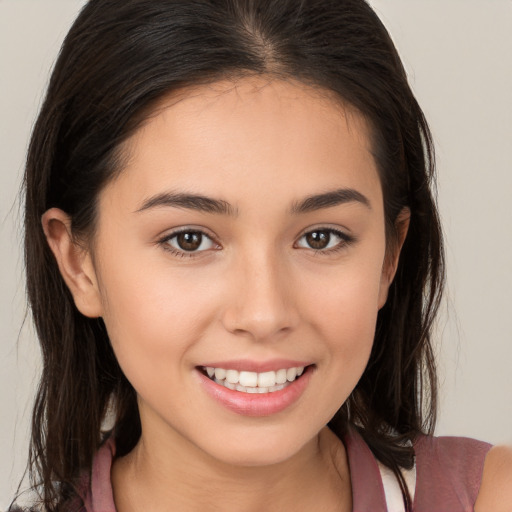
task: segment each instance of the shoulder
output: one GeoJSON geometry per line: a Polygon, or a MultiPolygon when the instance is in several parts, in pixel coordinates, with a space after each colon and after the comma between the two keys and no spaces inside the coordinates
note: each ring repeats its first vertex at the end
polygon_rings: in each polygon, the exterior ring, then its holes
{"type": "Polygon", "coordinates": [[[414,444],[416,459],[416,510],[449,510],[453,511],[466,510],[473,510],[481,484],[485,459],[491,449],[491,445],[477,440],[461,437],[440,437],[420,436],[414,444]]]}
{"type": "Polygon", "coordinates": [[[485,459],[492,446],[488,443],[470,438],[445,436],[440,437],[424,436],[420,436],[416,441],[414,446],[418,464],[419,463],[427,465],[433,469],[442,470],[462,475],[466,474],[473,479],[478,479],[478,486],[481,480],[483,467],[485,459]]]}
{"type": "Polygon", "coordinates": [[[512,508],[512,446],[496,446],[489,451],[485,460],[482,481],[477,500],[475,504],[475,512],[484,512],[490,510],[494,512],[509,512],[512,508]]]}

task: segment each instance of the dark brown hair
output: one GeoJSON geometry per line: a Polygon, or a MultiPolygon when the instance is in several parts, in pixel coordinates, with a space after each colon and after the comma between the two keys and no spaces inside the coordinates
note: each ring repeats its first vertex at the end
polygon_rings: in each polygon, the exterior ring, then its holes
{"type": "Polygon", "coordinates": [[[29,301],[41,345],[44,366],[33,414],[29,469],[46,511],[60,510],[74,498],[79,476],[90,471],[93,456],[102,441],[101,426],[110,402],[117,418],[113,432],[119,456],[130,452],[141,434],[135,392],[118,366],[102,319],[89,319],[78,312],[46,242],[41,226],[41,214],[55,206],[70,214],[74,236],[85,241],[94,233],[97,194],[122,168],[121,145],[160,97],[183,87],[256,74],[294,80],[336,94],[342,102],[355,108],[369,121],[373,136],[372,145],[383,189],[388,241],[396,239],[395,220],[404,207],[410,208],[410,226],[386,305],[379,312],[374,344],[368,365],[353,393],[328,425],[342,438],[349,424],[356,426],[378,459],[398,474],[407,503],[408,499],[399,469],[412,467],[414,449],[405,443],[434,428],[437,378],[430,340],[432,322],[438,306],[444,278],[442,239],[433,195],[434,161],[430,130],[411,91],[401,61],[385,28],[365,0],[92,0],[87,3],[67,35],[51,77],[48,90],[31,139],[25,175],[25,257],[29,301]]]}

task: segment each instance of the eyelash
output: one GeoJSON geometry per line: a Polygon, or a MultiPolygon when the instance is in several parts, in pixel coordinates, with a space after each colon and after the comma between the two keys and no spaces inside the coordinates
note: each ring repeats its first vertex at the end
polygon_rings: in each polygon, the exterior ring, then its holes
{"type": "Polygon", "coordinates": [[[328,249],[315,249],[311,247],[307,249],[314,251],[314,255],[324,256],[328,256],[333,255],[345,249],[349,246],[353,244],[357,241],[355,237],[337,229],[328,227],[320,227],[308,231],[302,234],[299,238],[299,240],[310,234],[320,232],[324,233],[328,233],[330,236],[334,235],[341,240],[333,247],[328,249]]]}
{"type": "MultiPolygon", "coordinates": [[[[341,240],[335,246],[329,249],[317,249],[310,247],[306,248],[313,251],[315,255],[321,255],[326,256],[334,254],[342,250],[356,242],[356,238],[342,231],[332,228],[319,227],[308,231],[302,234],[299,238],[299,241],[309,234],[321,232],[336,236],[341,240]]],[[[206,233],[199,229],[191,229],[187,228],[169,234],[158,241],[158,244],[162,246],[164,250],[171,253],[174,256],[184,258],[192,258],[205,251],[188,251],[175,249],[168,244],[171,240],[184,233],[197,234],[208,239],[214,244],[217,243],[206,233]]]]}
{"type": "Polygon", "coordinates": [[[190,258],[197,257],[201,253],[206,251],[191,251],[179,250],[172,247],[169,243],[171,240],[177,237],[181,234],[189,233],[192,234],[198,234],[202,237],[209,239],[212,243],[218,246],[211,236],[199,229],[185,228],[171,233],[167,235],[158,241],[158,244],[162,246],[164,250],[170,253],[174,256],[184,258],[190,258]]]}

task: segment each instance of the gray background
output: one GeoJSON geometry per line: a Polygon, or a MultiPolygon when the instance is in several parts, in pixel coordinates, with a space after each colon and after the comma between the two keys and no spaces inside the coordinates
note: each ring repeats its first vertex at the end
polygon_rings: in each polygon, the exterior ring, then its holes
{"type": "MultiPolygon", "coordinates": [[[[438,330],[438,347],[441,375],[441,400],[437,433],[471,436],[497,443],[512,443],[512,172],[512,0],[371,0],[393,37],[408,70],[413,87],[431,125],[438,149],[439,201],[445,231],[448,266],[448,287],[438,330]]],[[[20,219],[17,198],[28,139],[52,65],[66,31],[83,2],[76,0],[0,0],[0,378],[0,509],[6,508],[25,465],[31,399],[39,371],[38,348],[29,319],[23,327],[25,311],[20,219]]]]}

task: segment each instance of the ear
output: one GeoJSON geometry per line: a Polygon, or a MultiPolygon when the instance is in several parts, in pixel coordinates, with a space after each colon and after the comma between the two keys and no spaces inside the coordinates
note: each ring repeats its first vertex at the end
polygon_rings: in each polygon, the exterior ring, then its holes
{"type": "Polygon", "coordinates": [[[72,236],[71,227],[71,218],[63,211],[54,207],[42,215],[42,225],[48,244],[56,259],[60,272],[74,299],[75,305],[82,314],[88,317],[94,318],[102,316],[102,306],[96,274],[91,257],[88,251],[78,245],[72,236]]]}
{"type": "Polygon", "coordinates": [[[396,239],[389,248],[388,247],[382,271],[379,295],[379,309],[383,307],[387,300],[389,288],[395,276],[397,269],[401,250],[409,228],[410,218],[410,208],[404,207],[399,213],[395,222],[396,239]]]}

